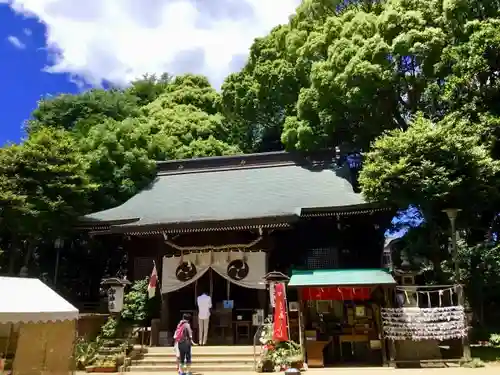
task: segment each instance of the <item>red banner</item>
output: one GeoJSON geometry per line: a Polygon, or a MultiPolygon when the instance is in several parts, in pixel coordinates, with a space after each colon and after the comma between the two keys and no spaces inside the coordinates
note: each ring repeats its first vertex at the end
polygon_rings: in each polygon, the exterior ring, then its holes
{"type": "Polygon", "coordinates": [[[371,288],[363,287],[323,287],[325,288],[317,287],[312,287],[310,288],[304,288],[301,290],[302,300],[308,301],[325,300],[331,300],[338,301],[342,300],[351,301],[362,300],[366,300],[370,299],[371,293],[371,288]]]}
{"type": "Polygon", "coordinates": [[[279,342],[282,341],[289,341],[288,332],[288,326],[286,309],[285,288],[284,283],[277,283],[274,290],[275,296],[274,325],[273,323],[273,341],[279,342]]]}

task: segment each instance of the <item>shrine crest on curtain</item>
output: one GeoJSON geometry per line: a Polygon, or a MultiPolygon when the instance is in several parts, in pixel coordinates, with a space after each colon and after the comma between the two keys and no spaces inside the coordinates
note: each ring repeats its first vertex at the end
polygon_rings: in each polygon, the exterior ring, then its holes
{"type": "Polygon", "coordinates": [[[162,293],[169,293],[180,289],[194,282],[203,276],[210,268],[224,278],[233,283],[242,287],[253,289],[265,289],[266,285],[262,281],[267,272],[266,253],[261,251],[257,252],[225,251],[218,252],[191,253],[175,257],[163,257],[162,284],[162,293]]]}

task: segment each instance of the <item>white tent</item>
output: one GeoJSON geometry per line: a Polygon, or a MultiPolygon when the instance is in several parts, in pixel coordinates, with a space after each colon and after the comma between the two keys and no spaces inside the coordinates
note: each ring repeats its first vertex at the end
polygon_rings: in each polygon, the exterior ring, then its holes
{"type": "Polygon", "coordinates": [[[78,317],[78,310],[41,281],[37,279],[5,277],[0,277],[0,325],[4,331],[9,331],[7,337],[0,337],[3,341],[4,355],[9,361],[6,366],[13,370],[13,375],[30,374],[67,374],[74,368],[73,350],[76,334],[76,325],[78,317]]]}
{"type": "Polygon", "coordinates": [[[78,319],[79,313],[77,309],[40,280],[28,278],[4,277],[0,277],[0,324],[5,323],[52,322],[78,319]]]}

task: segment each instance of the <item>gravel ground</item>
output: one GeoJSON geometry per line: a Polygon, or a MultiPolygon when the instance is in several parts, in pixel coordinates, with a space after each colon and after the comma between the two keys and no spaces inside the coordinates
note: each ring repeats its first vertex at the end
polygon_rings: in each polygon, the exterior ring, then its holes
{"type": "MultiPolygon", "coordinates": [[[[432,375],[470,375],[474,374],[481,375],[500,375],[500,368],[492,365],[491,367],[479,368],[461,368],[457,367],[449,368],[436,368],[414,369],[375,368],[337,368],[311,369],[303,374],[310,374],[319,375],[323,374],[346,375],[403,375],[415,375],[419,374],[432,375]]],[[[222,375],[226,374],[231,375],[250,375],[255,373],[249,371],[247,372],[207,372],[195,375],[222,375]]],[[[168,375],[175,375],[175,372],[168,374],[156,372],[128,372],[122,374],[139,375],[153,375],[157,374],[168,375]]],[[[86,375],[86,372],[76,372],[76,375],[86,375]]],[[[92,373],[98,375],[101,373],[92,373]]]]}

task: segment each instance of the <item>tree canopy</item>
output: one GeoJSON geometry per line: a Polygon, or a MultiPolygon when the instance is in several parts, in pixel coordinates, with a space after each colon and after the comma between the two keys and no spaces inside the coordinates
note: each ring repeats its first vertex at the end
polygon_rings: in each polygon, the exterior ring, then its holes
{"type": "Polygon", "coordinates": [[[2,212],[2,224],[19,234],[23,234],[31,239],[37,239],[50,233],[54,232],[55,228],[69,230],[77,217],[78,213],[86,210],[89,206],[88,196],[96,189],[97,185],[92,184],[87,174],[87,166],[74,140],[66,131],[60,129],[44,128],[29,136],[27,140],[21,145],[12,145],[0,149],[0,177],[2,212]]]}
{"type": "Polygon", "coordinates": [[[24,265],[28,267],[34,247],[43,241],[52,240],[71,232],[80,214],[90,208],[89,198],[98,186],[92,183],[87,173],[86,161],[80,152],[74,139],[65,130],[46,127],[32,134],[22,145],[12,145],[0,149],[0,208],[1,212],[0,233],[10,239],[11,245],[8,253],[11,258],[10,268],[14,266],[17,259],[24,249],[24,265]]]}
{"type": "Polygon", "coordinates": [[[480,133],[469,132],[467,128],[473,128],[473,124],[466,120],[454,119],[446,119],[436,124],[418,115],[405,131],[398,129],[392,131],[377,139],[370,150],[366,155],[364,167],[360,174],[360,182],[364,196],[373,201],[394,203],[399,207],[406,207],[418,201],[424,215],[434,215],[449,207],[464,207],[466,215],[484,210],[494,201],[498,199],[498,173],[500,169],[500,163],[492,158],[489,148],[481,143],[480,133]]]}
{"type": "Polygon", "coordinates": [[[238,147],[230,144],[227,126],[223,116],[217,111],[219,96],[205,77],[193,75],[178,76],[164,87],[162,93],[155,100],[140,108],[135,116],[120,121],[110,118],[93,126],[85,137],[80,138],[81,147],[89,163],[88,172],[92,180],[101,186],[94,199],[94,210],[111,207],[123,202],[151,182],[154,175],[155,161],[234,154],[240,152],[238,147]]]}

